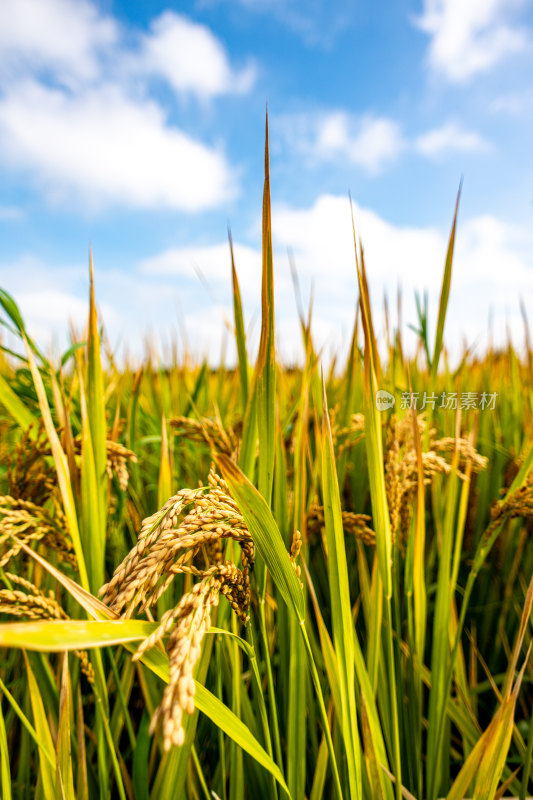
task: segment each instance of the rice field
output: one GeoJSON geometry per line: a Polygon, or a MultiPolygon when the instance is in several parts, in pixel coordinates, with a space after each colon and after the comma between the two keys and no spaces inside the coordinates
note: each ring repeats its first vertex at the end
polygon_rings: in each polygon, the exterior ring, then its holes
{"type": "Polygon", "coordinates": [[[375,800],[528,797],[533,792],[533,351],[525,319],[524,347],[465,356],[458,368],[447,360],[445,318],[453,277],[456,207],[444,267],[438,318],[429,322],[421,309],[418,353],[407,356],[400,331],[388,328],[387,341],[377,341],[370,299],[372,264],[366,265],[354,224],[354,282],[360,297],[348,359],[323,367],[313,342],[312,315],[299,312],[306,363],[290,370],[276,358],[267,132],[263,224],[261,337],[255,365],[246,338],[238,275],[229,244],[238,366],[213,368],[183,356],[163,365],[149,352],[139,370],[105,355],[91,263],[87,334],[58,359],[49,359],[32,339],[13,297],[0,290],[0,319],[18,345],[0,352],[0,775],[2,800],[106,800],[347,798],[375,800]]]}

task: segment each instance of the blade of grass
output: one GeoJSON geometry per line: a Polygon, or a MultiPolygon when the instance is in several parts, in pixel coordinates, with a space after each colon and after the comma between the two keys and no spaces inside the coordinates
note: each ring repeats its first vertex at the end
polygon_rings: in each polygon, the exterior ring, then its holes
{"type": "Polygon", "coordinates": [[[431,382],[433,388],[435,385],[443,343],[444,328],[451,284],[452,266],[455,240],[458,210],[462,186],[462,179],[461,181],[457,196],[453,221],[448,246],[440,298],[435,341],[433,356],[431,363],[431,382]]]}
{"type": "Polygon", "coordinates": [[[335,465],[332,436],[327,405],[325,383],[322,375],[322,489],[327,547],[327,561],[334,645],[338,667],[342,716],[340,721],[344,740],[351,798],[362,798],[361,767],[361,751],[357,723],[357,714],[355,696],[353,625],[348,577],[348,568],[345,548],[339,489],[335,465]]]}
{"type": "Polygon", "coordinates": [[[74,785],[71,751],[71,733],[70,728],[71,706],[71,697],[70,678],[68,666],[68,654],[64,653],[62,661],[59,713],[58,732],[56,748],[57,778],[56,788],[58,796],[65,800],[75,800],[74,785]]]}
{"type": "Polygon", "coordinates": [[[76,785],[77,800],[89,800],[87,757],[85,739],[85,735],[81,686],[78,682],[77,703],[77,787],[76,785]]]}
{"type": "Polygon", "coordinates": [[[253,481],[254,477],[256,457],[257,441],[257,376],[254,376],[251,389],[249,393],[248,401],[244,415],[243,424],[243,430],[239,453],[238,463],[240,468],[249,480],[253,481]]]}
{"type": "Polygon", "coordinates": [[[328,755],[328,748],[326,739],[323,735],[320,745],[318,753],[310,796],[310,800],[321,800],[324,796],[324,790],[327,773],[328,755]]]}
{"type": "MultiPolygon", "coordinates": [[[[55,768],[56,768],[53,750],[48,749],[47,743],[38,733],[14,697],[9,691],[3,682],[0,677],[0,689],[5,696],[12,708],[14,712],[21,722],[24,728],[35,743],[39,751],[48,762],[49,768],[55,775],[55,768]]],[[[28,695],[26,694],[24,699],[28,700],[28,695]]],[[[6,755],[9,753],[6,750],[6,755]]]]}
{"type": "Polygon", "coordinates": [[[39,359],[44,364],[48,363],[27,332],[23,318],[19,309],[14,299],[4,290],[0,288],[0,304],[13,323],[14,327],[13,333],[20,335],[22,339],[26,340],[34,353],[39,359]]]}
{"type": "Polygon", "coordinates": [[[361,713],[362,733],[364,745],[365,760],[367,768],[369,782],[372,787],[373,795],[377,800],[384,800],[385,796],[383,790],[381,779],[381,770],[374,745],[365,704],[363,697],[361,700],[361,713]]]}
{"type": "Polygon", "coordinates": [[[67,650],[77,650],[121,644],[146,638],[157,629],[159,623],[140,620],[88,621],[74,620],[43,620],[39,621],[0,623],[0,646],[21,648],[41,652],[61,652],[67,650]]]}
{"type": "Polygon", "coordinates": [[[238,363],[243,412],[247,409],[249,388],[248,383],[248,361],[246,347],[246,339],[241,297],[239,283],[235,265],[233,242],[230,229],[228,227],[228,237],[230,250],[231,260],[233,295],[234,324],[235,328],[235,336],[237,349],[238,363]]]}
{"type": "Polygon", "coordinates": [[[16,422],[23,430],[27,430],[31,426],[37,427],[37,421],[33,414],[31,413],[13,390],[2,375],[0,375],[0,402],[6,409],[16,422]]]}
{"type": "Polygon", "coordinates": [[[299,633],[297,621],[292,615],[289,621],[290,650],[288,679],[290,688],[287,715],[287,782],[292,796],[296,798],[305,796],[306,759],[306,707],[307,683],[305,650],[299,633]]]}
{"type": "MultiPolygon", "coordinates": [[[[374,338],[369,294],[363,271],[362,253],[358,256],[356,231],[352,212],[352,223],[356,266],[359,285],[361,314],[365,339],[364,362],[364,394],[365,438],[368,466],[372,512],[375,532],[378,563],[385,600],[384,606],[385,620],[384,634],[386,669],[386,682],[381,684],[381,694],[384,695],[383,701],[389,709],[391,726],[395,789],[397,800],[401,798],[401,764],[398,707],[395,666],[391,599],[392,595],[392,538],[384,472],[382,433],[380,417],[381,413],[375,406],[375,399],[378,388],[376,374],[379,364],[377,357],[377,346],[374,338]]],[[[381,619],[374,622],[381,630],[381,619]]],[[[377,653],[375,670],[380,665],[377,653]]]]}
{"type": "Polygon", "coordinates": [[[107,457],[106,444],[107,435],[106,430],[105,396],[100,351],[100,340],[94,291],[94,276],[92,250],[90,250],[89,258],[90,276],[90,293],[88,335],[87,348],[87,399],[88,421],[90,426],[95,468],[96,486],[96,495],[94,499],[98,515],[98,526],[93,532],[93,536],[97,543],[97,560],[95,559],[94,581],[96,590],[102,584],[97,581],[103,578],[104,568],[106,533],[107,501],[107,486],[108,482],[106,470],[107,457]]]}
{"type": "Polygon", "coordinates": [[[28,683],[28,688],[31,704],[35,730],[40,742],[38,750],[41,777],[43,790],[46,800],[56,800],[56,773],[57,765],[54,745],[40,691],[27,657],[24,653],[28,683]]]}
{"type": "Polygon", "coordinates": [[[0,784],[2,791],[2,797],[6,800],[12,800],[11,787],[11,773],[9,759],[9,752],[3,711],[0,703],[0,784]]]}
{"type": "MultiPolygon", "coordinates": [[[[307,723],[307,668],[304,644],[301,638],[296,619],[292,616],[288,620],[288,631],[290,646],[288,669],[289,674],[287,712],[287,778],[290,790],[294,797],[301,797],[305,796],[306,774],[306,749],[308,732],[307,723]]],[[[310,351],[307,350],[306,365],[304,371],[295,427],[294,455],[293,460],[294,482],[294,494],[292,508],[292,529],[300,531],[302,539],[301,559],[305,558],[307,547],[306,525],[307,483],[306,455],[308,444],[310,351]]],[[[287,535],[289,533],[290,519],[288,506],[287,463],[281,423],[278,420],[278,450],[276,458],[276,485],[278,489],[280,517],[286,522],[287,535]]],[[[307,348],[310,346],[310,337],[307,337],[307,348]]],[[[306,591],[304,585],[304,609],[306,591]]]]}
{"type": "Polygon", "coordinates": [[[415,444],[417,471],[415,522],[410,527],[405,565],[405,590],[408,606],[408,631],[411,644],[410,655],[412,669],[409,678],[412,688],[412,696],[408,711],[409,725],[413,746],[408,749],[409,768],[412,774],[416,774],[418,793],[421,797],[423,793],[423,763],[422,758],[423,712],[424,698],[421,671],[418,665],[424,662],[427,616],[427,597],[425,575],[425,538],[426,528],[424,471],[422,457],[422,446],[416,411],[414,404],[412,408],[413,438],[415,444]]]}
{"type": "MultiPolygon", "coordinates": [[[[259,450],[258,481],[259,491],[270,506],[273,481],[276,436],[275,431],[275,347],[273,270],[270,195],[268,117],[267,113],[265,132],[265,172],[263,202],[262,243],[262,282],[261,299],[262,319],[260,343],[256,369],[257,377],[259,450]]],[[[265,587],[260,585],[263,596],[265,587]]]]}
{"type": "Polygon", "coordinates": [[[303,624],[304,608],[302,591],[278,527],[264,498],[234,463],[223,453],[214,458],[237,503],[256,546],[277,587],[285,602],[294,612],[298,621],[303,624]]]}
{"type": "Polygon", "coordinates": [[[80,504],[81,508],[80,533],[84,554],[87,554],[87,568],[90,587],[95,593],[104,581],[105,544],[99,533],[101,522],[99,507],[97,468],[95,458],[92,433],[87,406],[81,364],[78,358],[80,389],[80,399],[82,423],[81,471],[80,469],[81,489],[80,504]]]}

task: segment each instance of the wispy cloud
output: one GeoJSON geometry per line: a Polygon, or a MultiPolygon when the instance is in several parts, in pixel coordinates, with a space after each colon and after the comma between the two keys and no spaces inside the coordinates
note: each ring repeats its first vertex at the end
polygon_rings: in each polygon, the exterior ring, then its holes
{"type": "Polygon", "coordinates": [[[430,36],[428,57],[431,67],[449,80],[455,82],[465,81],[478,73],[486,72],[506,57],[525,49],[528,42],[528,35],[525,27],[514,21],[514,12],[524,5],[524,0],[430,0],[423,0],[423,14],[415,19],[415,25],[430,36]]]}
{"type": "Polygon", "coordinates": [[[501,113],[507,115],[520,115],[533,110],[533,90],[528,88],[521,91],[514,91],[500,95],[493,100],[489,106],[489,110],[494,113],[501,113]]]}
{"type": "Polygon", "coordinates": [[[374,176],[395,163],[402,154],[413,152],[428,158],[435,158],[454,152],[484,153],[490,150],[490,145],[479,133],[467,129],[455,121],[449,121],[438,127],[411,138],[405,135],[399,123],[387,117],[379,117],[369,113],[358,116],[343,110],[287,115],[276,119],[287,148],[296,150],[313,165],[328,163],[347,164],[358,167],[374,176]]]}
{"type": "Polygon", "coordinates": [[[476,132],[467,130],[455,122],[448,122],[442,126],[429,131],[417,137],[414,143],[414,148],[423,155],[432,158],[451,152],[469,152],[482,153],[491,150],[488,142],[476,132]]]}
{"type": "Polygon", "coordinates": [[[278,118],[277,122],[288,147],[296,149],[312,162],[341,161],[360,167],[370,173],[377,173],[390,163],[394,162],[406,145],[399,126],[394,120],[368,113],[360,116],[353,115],[343,110],[289,115],[278,118]]]}
{"type": "Polygon", "coordinates": [[[24,209],[18,206],[8,205],[0,205],[0,221],[19,221],[23,219],[25,215],[24,209]]]}
{"type": "Polygon", "coordinates": [[[332,47],[339,35],[352,24],[355,12],[344,0],[330,0],[326,2],[322,0],[197,0],[196,5],[198,9],[208,8],[224,2],[228,5],[238,6],[247,13],[272,18],[285,28],[293,31],[307,46],[327,49],[332,47]]]}

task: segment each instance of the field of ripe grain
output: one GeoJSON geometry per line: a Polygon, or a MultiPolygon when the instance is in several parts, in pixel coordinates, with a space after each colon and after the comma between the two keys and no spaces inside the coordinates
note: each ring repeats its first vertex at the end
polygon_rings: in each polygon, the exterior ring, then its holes
{"type": "Polygon", "coordinates": [[[365,265],[358,243],[354,251],[354,279],[360,299],[348,360],[324,372],[314,347],[311,321],[300,318],[306,359],[301,369],[287,369],[276,359],[268,157],[263,213],[262,325],[257,363],[250,365],[238,281],[238,263],[233,265],[234,327],[238,356],[235,370],[182,360],[163,367],[148,355],[138,371],[102,358],[92,272],[86,342],[73,344],[60,360],[49,361],[26,329],[14,298],[0,291],[1,321],[19,341],[18,350],[0,352],[0,776],[3,800],[109,800],[336,798],[447,800],[527,797],[533,789],[533,353],[526,330],[527,351],[489,352],[452,370],[445,355],[445,315],[452,280],[455,218],[446,257],[435,340],[428,341],[426,319],[421,315],[419,352],[407,357],[399,330],[390,333],[386,348],[376,340],[365,265]]]}

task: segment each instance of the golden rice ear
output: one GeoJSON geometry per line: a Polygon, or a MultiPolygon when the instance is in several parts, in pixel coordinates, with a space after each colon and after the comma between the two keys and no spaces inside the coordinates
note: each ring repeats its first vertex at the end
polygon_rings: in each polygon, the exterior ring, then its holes
{"type": "Polygon", "coordinates": [[[137,543],[116,570],[111,580],[100,591],[104,600],[117,613],[124,613],[129,617],[137,608],[142,612],[155,605],[171,584],[176,574],[188,572],[199,577],[205,577],[219,568],[220,556],[218,546],[220,542],[232,539],[240,544],[251,543],[251,537],[246,524],[236,504],[227,491],[224,481],[211,470],[208,485],[195,490],[183,489],[167,501],[159,511],[144,520],[137,543]],[[191,563],[200,548],[204,548],[204,553],[212,552],[216,562],[200,568],[191,563]]]}
{"type": "Polygon", "coordinates": [[[75,568],[77,563],[73,545],[66,527],[64,515],[57,503],[51,511],[51,502],[47,501],[45,506],[36,504],[30,501],[8,495],[0,496],[0,567],[4,567],[21,552],[21,544],[29,545],[39,543],[55,552],[60,562],[75,568]]]}

